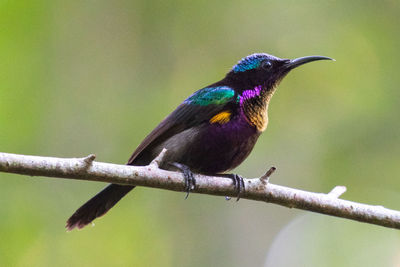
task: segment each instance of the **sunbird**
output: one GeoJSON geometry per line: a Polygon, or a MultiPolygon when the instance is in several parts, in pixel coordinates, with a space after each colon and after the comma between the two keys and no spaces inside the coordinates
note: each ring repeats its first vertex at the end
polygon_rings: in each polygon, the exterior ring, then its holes
{"type": "MultiPolygon", "coordinates": [[[[332,58],[321,56],[309,56],[292,59],[283,59],[264,53],[255,53],[242,59],[227,73],[223,79],[195,92],[185,100],[154,129],[140,144],[129,159],[127,165],[143,166],[148,165],[164,148],[168,149],[159,168],[170,170],[178,170],[183,173],[187,195],[195,186],[195,180],[192,172],[197,173],[231,178],[238,194],[238,199],[245,189],[242,177],[236,174],[224,174],[243,162],[251,152],[261,133],[266,130],[268,123],[268,108],[270,100],[281,80],[292,70],[306,63],[321,60],[333,60],[332,58]]],[[[122,198],[136,186],[110,184],[78,209],[68,220],[66,225],[66,229],[82,228],[104,214],[110,209],[122,198]]]]}

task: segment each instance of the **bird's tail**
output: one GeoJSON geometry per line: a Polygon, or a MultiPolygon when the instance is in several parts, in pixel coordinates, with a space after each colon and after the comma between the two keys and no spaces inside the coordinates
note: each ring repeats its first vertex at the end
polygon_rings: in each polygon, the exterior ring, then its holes
{"type": "Polygon", "coordinates": [[[76,226],[79,230],[84,227],[98,217],[102,216],[110,209],[123,197],[136,186],[126,186],[114,184],[110,184],[83,205],[69,218],[67,222],[66,227],[68,231],[73,230],[76,226]]]}

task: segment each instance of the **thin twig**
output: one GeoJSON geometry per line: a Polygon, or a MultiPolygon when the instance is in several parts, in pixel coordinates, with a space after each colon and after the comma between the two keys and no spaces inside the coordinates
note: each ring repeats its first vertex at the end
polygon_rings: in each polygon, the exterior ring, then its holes
{"type": "MultiPolygon", "coordinates": [[[[158,157],[148,166],[131,166],[97,162],[92,155],[85,158],[62,158],[30,156],[4,153],[0,153],[0,171],[10,173],[23,174],[31,176],[43,176],[114,183],[124,185],[131,185],[151,187],[183,192],[186,188],[182,173],[163,170],[157,167],[162,160],[163,154],[158,157]]],[[[276,185],[262,181],[273,173],[272,168],[263,179],[244,179],[246,190],[240,198],[278,204],[283,206],[305,210],[392,228],[400,229],[400,212],[379,206],[368,205],[344,200],[337,198],[345,191],[343,187],[337,187],[328,194],[316,193],[276,185]]],[[[196,187],[192,193],[198,193],[222,196],[236,196],[237,193],[231,179],[227,178],[199,175],[195,175],[196,187]]]]}

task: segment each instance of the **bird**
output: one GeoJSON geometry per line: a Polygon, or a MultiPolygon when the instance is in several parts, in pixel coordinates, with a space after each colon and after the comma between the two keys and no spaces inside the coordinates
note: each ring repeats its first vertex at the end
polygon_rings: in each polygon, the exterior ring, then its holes
{"type": "MultiPolygon", "coordinates": [[[[309,56],[292,59],[281,58],[265,53],[254,53],[243,58],[220,80],[195,92],[187,98],[149,133],[139,145],[128,160],[127,165],[142,166],[148,165],[165,147],[167,151],[160,166],[161,169],[181,171],[185,179],[186,197],[195,186],[194,173],[209,175],[217,175],[231,178],[238,194],[238,200],[245,189],[242,177],[236,174],[229,174],[225,173],[240,165],[249,155],[262,132],[266,130],[268,123],[268,108],[271,98],[282,79],[292,70],[306,63],[321,60],[335,60],[329,57],[321,56],[309,56]]],[[[136,186],[110,184],[80,207],[67,221],[66,227],[69,231],[75,228],[80,229],[91,223],[95,219],[105,214],[122,198],[136,186]]]]}

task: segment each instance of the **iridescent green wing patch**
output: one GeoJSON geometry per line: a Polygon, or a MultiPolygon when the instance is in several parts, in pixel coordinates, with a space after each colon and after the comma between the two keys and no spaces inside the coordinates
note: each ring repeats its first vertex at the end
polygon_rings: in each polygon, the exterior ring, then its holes
{"type": "Polygon", "coordinates": [[[215,87],[207,87],[200,90],[191,95],[191,96],[184,101],[184,103],[189,104],[193,104],[197,105],[206,106],[212,104],[216,105],[223,104],[233,100],[233,98],[235,95],[235,91],[229,87],[225,86],[219,86],[215,87]]]}

